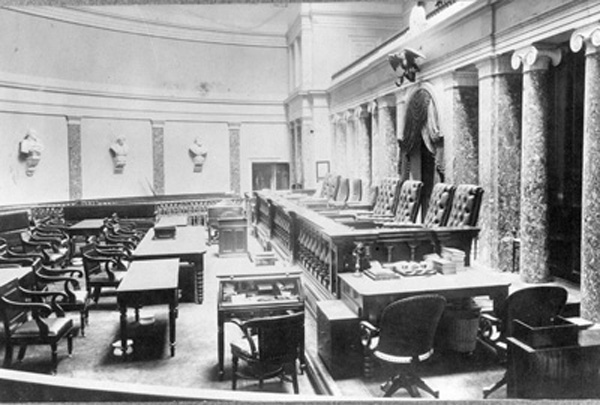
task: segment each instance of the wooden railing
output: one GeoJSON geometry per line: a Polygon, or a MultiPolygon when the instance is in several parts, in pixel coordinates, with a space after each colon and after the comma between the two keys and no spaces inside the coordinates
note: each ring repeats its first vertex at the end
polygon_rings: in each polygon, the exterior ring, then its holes
{"type": "Polygon", "coordinates": [[[315,295],[323,299],[336,297],[338,293],[337,286],[337,275],[341,273],[355,271],[356,261],[353,252],[358,242],[368,246],[371,258],[383,263],[404,260],[420,261],[425,254],[441,251],[442,247],[457,247],[466,252],[465,264],[469,265],[470,251],[473,239],[478,235],[479,229],[474,227],[452,228],[392,228],[348,226],[327,217],[302,205],[288,195],[261,191],[255,192],[253,229],[260,243],[267,249],[273,249],[283,258],[301,267],[306,275],[321,292],[315,295]]]}
{"type": "Polygon", "coordinates": [[[42,218],[50,216],[59,217],[63,217],[63,208],[67,206],[79,205],[90,206],[100,205],[104,206],[109,205],[131,204],[142,203],[151,203],[155,205],[155,210],[156,216],[186,215],[191,218],[192,224],[200,224],[201,220],[206,214],[208,207],[225,200],[240,204],[245,200],[240,196],[227,193],[210,193],[208,194],[193,194],[162,196],[98,199],[54,202],[22,205],[0,206],[0,212],[11,212],[26,209],[31,211],[33,218],[42,218]]]}

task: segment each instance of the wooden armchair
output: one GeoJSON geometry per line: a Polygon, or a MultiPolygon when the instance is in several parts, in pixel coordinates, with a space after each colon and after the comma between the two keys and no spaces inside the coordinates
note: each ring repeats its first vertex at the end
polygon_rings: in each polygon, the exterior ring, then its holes
{"type": "Polygon", "coordinates": [[[301,359],[303,346],[304,332],[304,311],[291,314],[251,319],[246,321],[234,319],[233,323],[237,325],[243,333],[241,341],[231,343],[232,360],[233,364],[232,389],[236,390],[238,378],[259,380],[259,387],[262,388],[263,380],[278,377],[283,380],[287,374],[291,374],[294,392],[298,394],[297,366],[296,361],[301,359]],[[248,364],[247,370],[243,371],[238,368],[240,359],[248,364]]]}
{"type": "Polygon", "coordinates": [[[72,353],[72,340],[74,332],[73,323],[70,318],[65,317],[64,313],[54,298],[51,305],[37,302],[26,302],[33,296],[50,296],[59,297],[60,294],[48,292],[37,292],[33,294],[19,287],[17,278],[8,284],[4,293],[0,298],[0,312],[4,325],[5,354],[4,367],[8,368],[12,365],[13,350],[15,346],[20,347],[17,360],[21,361],[24,357],[28,345],[50,345],[52,353],[52,373],[56,375],[58,362],[57,345],[63,338],[67,338],[69,357],[72,353]]]}
{"type": "Polygon", "coordinates": [[[8,245],[7,241],[3,238],[0,238],[0,264],[14,264],[22,266],[32,266],[35,261],[44,257],[41,253],[21,253],[13,251],[8,245]]]}
{"type": "Polygon", "coordinates": [[[58,238],[37,236],[28,231],[24,231],[20,233],[21,247],[22,248],[21,253],[41,253],[44,264],[52,266],[65,266],[70,259],[70,246],[68,242],[58,238]]]}
{"type": "Polygon", "coordinates": [[[102,288],[108,287],[117,289],[125,273],[117,258],[103,255],[96,249],[94,244],[90,243],[82,247],[82,254],[84,273],[88,293],[92,296],[95,303],[98,303],[101,293],[102,288]]]}
{"type": "Polygon", "coordinates": [[[80,316],[80,325],[81,335],[85,337],[85,328],[89,322],[89,293],[86,289],[82,287],[78,279],[84,280],[84,273],[81,269],[70,268],[54,269],[43,265],[38,259],[33,266],[35,278],[35,286],[37,291],[57,291],[61,293],[61,299],[58,303],[65,312],[79,312],[80,316]]]}

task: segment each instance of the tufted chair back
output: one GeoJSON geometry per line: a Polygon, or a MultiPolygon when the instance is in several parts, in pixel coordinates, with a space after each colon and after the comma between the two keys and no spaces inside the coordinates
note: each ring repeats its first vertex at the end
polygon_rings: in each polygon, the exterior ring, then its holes
{"type": "Polygon", "coordinates": [[[437,227],[446,225],[450,212],[453,197],[455,189],[455,185],[444,183],[436,183],[433,188],[424,222],[425,227],[437,227]]]}
{"type": "Polygon", "coordinates": [[[449,216],[446,226],[452,227],[469,226],[475,226],[477,222],[483,193],[483,189],[479,186],[470,184],[462,184],[457,186],[455,191],[449,216]]]}
{"type": "Polygon", "coordinates": [[[344,203],[348,200],[350,191],[350,186],[349,179],[347,178],[340,179],[340,180],[338,189],[334,199],[335,202],[342,202],[344,203]]]}
{"type": "Polygon", "coordinates": [[[378,191],[373,210],[373,215],[394,215],[401,180],[398,178],[389,177],[382,180],[378,188],[378,191]]]}
{"type": "Polygon", "coordinates": [[[397,205],[395,213],[394,222],[407,223],[414,223],[418,214],[421,200],[421,194],[423,186],[423,182],[416,180],[405,180],[400,189],[397,205]]]}
{"type": "Polygon", "coordinates": [[[359,178],[354,178],[350,183],[350,194],[348,200],[348,202],[360,202],[362,199],[362,180],[359,178]]]}

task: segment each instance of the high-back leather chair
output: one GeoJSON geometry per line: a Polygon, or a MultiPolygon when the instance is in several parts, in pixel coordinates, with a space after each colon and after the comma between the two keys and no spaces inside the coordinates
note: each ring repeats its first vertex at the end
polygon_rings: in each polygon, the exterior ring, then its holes
{"type": "Polygon", "coordinates": [[[333,200],[335,202],[340,203],[344,203],[348,200],[350,192],[350,182],[348,178],[341,178],[339,182],[339,184],[337,192],[333,200]]]}
{"type": "Polygon", "coordinates": [[[420,206],[421,198],[421,193],[423,186],[423,182],[416,180],[405,180],[400,188],[396,210],[393,220],[394,223],[415,223],[420,206]]]}
{"type": "Polygon", "coordinates": [[[322,196],[328,200],[334,200],[337,194],[340,183],[341,177],[340,175],[333,175],[332,173],[332,175],[328,177],[325,187],[325,194],[326,195],[322,196]]]}
{"type": "Polygon", "coordinates": [[[442,295],[428,294],[401,299],[390,304],[383,310],[378,328],[366,321],[362,321],[360,325],[363,338],[362,342],[368,352],[381,361],[396,366],[398,372],[381,386],[385,397],[389,397],[401,388],[405,388],[413,398],[419,396],[418,388],[423,390],[438,398],[440,392],[432,390],[416,373],[417,364],[430,358],[433,353],[433,343],[438,324],[446,304],[446,300],[442,295]]]}
{"type": "Polygon", "coordinates": [[[296,367],[296,362],[302,355],[304,336],[304,312],[297,312],[292,314],[280,315],[250,319],[246,321],[232,320],[243,331],[243,340],[231,343],[232,361],[232,390],[237,389],[237,378],[255,379],[259,381],[259,387],[262,388],[263,380],[282,376],[286,374],[291,374],[294,392],[297,395],[299,391],[296,367]],[[244,373],[239,373],[238,368],[239,359],[248,363],[249,369],[244,373]]]}
{"type": "MultiPolygon", "coordinates": [[[[552,324],[566,304],[568,293],[565,288],[558,286],[538,286],[521,289],[510,294],[498,311],[497,316],[490,314],[482,314],[480,333],[485,342],[493,335],[497,335],[496,331],[499,332],[497,340],[493,342],[501,354],[505,355],[507,338],[513,336],[514,320],[518,320],[532,326],[547,326],[552,324]]],[[[507,376],[505,372],[503,378],[490,387],[483,389],[484,399],[507,383],[507,376]]]]}
{"type": "Polygon", "coordinates": [[[425,218],[423,222],[424,226],[429,228],[433,227],[446,226],[452,204],[452,201],[455,189],[455,185],[444,183],[438,183],[434,185],[429,201],[425,218]]]}
{"type": "Polygon", "coordinates": [[[359,178],[354,178],[350,183],[350,192],[348,200],[349,203],[357,203],[362,201],[362,180],[359,178]]]}
{"type": "Polygon", "coordinates": [[[483,188],[479,186],[470,184],[461,184],[456,187],[452,200],[452,204],[446,226],[450,227],[471,226],[476,226],[478,219],[483,193],[483,188]]]}
{"type": "Polygon", "coordinates": [[[373,215],[379,215],[384,216],[386,215],[393,216],[396,208],[399,189],[401,180],[399,178],[389,177],[382,180],[378,187],[376,200],[372,212],[373,215]]]}

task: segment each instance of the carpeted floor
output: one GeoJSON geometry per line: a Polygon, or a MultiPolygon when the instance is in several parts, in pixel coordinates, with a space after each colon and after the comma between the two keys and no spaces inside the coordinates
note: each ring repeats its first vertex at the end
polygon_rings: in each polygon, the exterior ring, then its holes
{"type": "MultiPolygon", "coordinates": [[[[233,324],[226,324],[225,379],[220,382],[217,377],[217,281],[215,274],[225,268],[233,266],[246,258],[219,258],[216,254],[217,246],[210,246],[205,258],[205,296],[203,305],[191,303],[180,303],[177,324],[177,351],[175,357],[169,356],[167,305],[142,308],[142,313],[153,314],[156,320],[152,325],[131,327],[134,343],[134,353],[127,362],[114,354],[112,345],[119,337],[119,315],[114,294],[107,291],[102,297],[99,304],[90,310],[90,321],[85,337],[78,336],[74,342],[74,353],[71,359],[67,357],[66,342],[59,346],[58,376],[91,379],[98,381],[136,383],[171,387],[174,391],[179,387],[231,390],[229,347],[227,343],[238,332],[233,324]]],[[[481,389],[500,379],[504,371],[504,367],[484,351],[478,349],[470,356],[454,353],[436,353],[431,361],[420,370],[428,384],[441,391],[440,398],[452,400],[473,400],[482,398],[481,389]]],[[[366,399],[383,396],[379,386],[393,371],[385,367],[375,367],[373,379],[357,378],[334,380],[333,392],[345,397],[366,399]]],[[[50,373],[50,349],[46,347],[29,347],[24,362],[13,364],[13,369],[42,373],[50,373]]],[[[317,333],[315,320],[307,313],[306,330],[306,347],[318,368],[325,369],[317,354],[317,333]]],[[[273,380],[264,384],[263,392],[292,393],[292,384],[273,380]]],[[[315,394],[314,388],[305,372],[299,379],[301,394],[315,394]]],[[[241,381],[238,387],[239,391],[259,391],[256,381],[241,381]]],[[[492,398],[506,398],[506,389],[502,387],[492,398]]],[[[394,398],[409,398],[407,391],[399,390],[394,398]]],[[[74,319],[78,321],[78,316],[73,313],[74,319]]],[[[133,309],[129,315],[133,319],[133,309]]]]}

